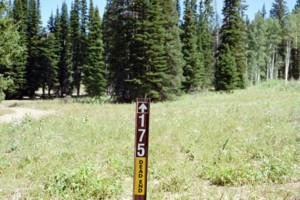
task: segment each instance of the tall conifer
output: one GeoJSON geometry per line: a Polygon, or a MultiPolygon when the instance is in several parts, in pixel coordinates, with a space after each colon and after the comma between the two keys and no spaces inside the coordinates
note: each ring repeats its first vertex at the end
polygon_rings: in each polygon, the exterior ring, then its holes
{"type": "Polygon", "coordinates": [[[197,31],[196,24],[197,19],[196,10],[196,0],[185,0],[185,10],[183,20],[184,18],[184,22],[182,26],[183,34],[182,33],[183,53],[183,57],[185,61],[185,64],[183,68],[183,74],[185,79],[183,82],[184,91],[188,92],[199,89],[203,85],[204,71],[203,55],[197,47],[197,39],[196,35],[197,31]]]}
{"type": "Polygon", "coordinates": [[[80,33],[80,2],[79,0],[75,0],[74,5],[73,3],[71,7],[70,26],[70,55],[70,59],[72,71],[72,89],[75,88],[77,96],[79,96],[80,92],[81,72],[81,47],[81,43],[80,38],[81,40],[80,33]]]}
{"type": "Polygon", "coordinates": [[[87,5],[87,1],[85,0],[81,0],[80,3],[80,56],[81,54],[80,64],[81,68],[86,62],[86,58],[88,55],[88,21],[89,19],[87,5]]]}
{"type": "Polygon", "coordinates": [[[105,51],[105,57],[106,67],[108,70],[108,84],[110,89],[110,93],[116,101],[131,101],[131,96],[129,88],[131,83],[127,80],[132,78],[132,71],[129,66],[129,59],[131,51],[130,46],[132,42],[133,29],[133,25],[132,21],[134,21],[135,14],[130,6],[131,5],[131,1],[108,0],[107,3],[104,15],[103,24],[103,36],[105,51]]]}
{"type": "Polygon", "coordinates": [[[141,95],[148,97],[152,97],[153,101],[158,100],[165,100],[167,97],[166,91],[167,92],[166,80],[168,80],[166,74],[168,69],[167,68],[166,55],[164,46],[165,42],[165,37],[166,33],[163,24],[162,0],[151,0],[149,5],[149,9],[147,22],[148,21],[145,33],[149,37],[144,38],[146,41],[146,47],[145,58],[146,62],[144,66],[142,67],[146,69],[145,75],[146,77],[142,81],[144,85],[148,85],[146,89],[141,95]]]}
{"type": "Polygon", "coordinates": [[[165,74],[166,78],[165,83],[165,94],[167,95],[167,99],[174,98],[176,96],[181,94],[181,86],[183,79],[183,70],[182,70],[184,63],[182,51],[182,44],[180,38],[180,28],[178,27],[179,15],[176,9],[176,5],[173,0],[163,0],[163,20],[165,32],[165,49],[167,66],[167,70],[165,74]]]}
{"type": "Polygon", "coordinates": [[[13,86],[15,80],[17,80],[12,67],[14,64],[14,60],[22,51],[22,47],[19,45],[20,41],[20,37],[18,32],[17,27],[14,23],[13,19],[11,17],[10,9],[5,2],[0,2],[0,28],[1,26],[0,35],[0,90],[0,101],[4,100],[4,96],[3,90],[5,90],[12,86],[13,86]]]}
{"type": "Polygon", "coordinates": [[[214,46],[213,33],[213,25],[214,13],[212,5],[212,0],[204,0],[206,1],[201,0],[200,2],[199,9],[199,16],[197,29],[198,47],[198,51],[202,53],[205,59],[204,60],[204,66],[205,74],[203,80],[203,86],[206,87],[212,86],[213,81],[214,77],[214,54],[213,50],[214,46]]]}
{"type": "Polygon", "coordinates": [[[69,21],[68,8],[66,2],[63,2],[61,9],[61,13],[57,12],[56,17],[55,24],[56,22],[55,28],[55,32],[56,38],[57,38],[60,45],[59,46],[58,50],[60,51],[59,54],[58,71],[60,96],[68,95],[71,93],[70,86],[70,80],[71,74],[69,66],[69,60],[68,56],[70,43],[69,45],[69,21]]]}
{"type": "Polygon", "coordinates": [[[46,97],[46,88],[48,91],[47,93],[49,98],[52,90],[57,90],[58,84],[58,69],[57,65],[58,61],[58,56],[56,52],[57,45],[55,36],[53,32],[44,32],[43,35],[42,39],[42,43],[40,55],[40,60],[43,64],[43,70],[41,74],[40,73],[41,79],[41,84],[43,95],[43,97],[46,97]]]}
{"type": "Polygon", "coordinates": [[[88,40],[88,44],[89,44],[87,49],[89,53],[88,52],[86,63],[83,67],[83,84],[85,85],[86,91],[90,96],[100,96],[104,94],[106,89],[106,76],[104,60],[103,55],[103,50],[104,50],[103,46],[101,26],[101,21],[98,8],[94,8],[92,0],[91,0],[90,4],[89,13],[89,23],[88,25],[89,29],[88,40]]]}
{"type": "Polygon", "coordinates": [[[39,0],[29,0],[28,15],[27,37],[28,45],[28,60],[26,69],[27,87],[28,94],[31,98],[35,96],[35,91],[38,90],[41,85],[41,78],[40,74],[42,73],[43,69],[43,64],[42,64],[40,59],[41,51],[41,23],[40,4],[39,0]]]}
{"type": "Polygon", "coordinates": [[[245,74],[247,69],[246,60],[246,48],[245,40],[246,34],[245,23],[242,17],[242,10],[244,6],[242,4],[242,0],[225,0],[224,2],[223,13],[224,17],[222,26],[221,31],[221,44],[219,48],[219,58],[225,57],[221,54],[226,54],[225,58],[232,54],[235,60],[235,65],[223,66],[229,62],[224,62],[218,61],[215,74],[216,82],[216,90],[224,90],[233,89],[232,83],[229,88],[221,84],[223,78],[232,78],[235,83],[234,87],[241,88],[245,88],[246,84],[245,74]],[[236,70],[236,74],[226,74],[220,75],[223,73],[231,73],[235,72],[236,70]],[[231,67],[231,70],[226,70],[224,69],[231,67]]]}
{"type": "Polygon", "coordinates": [[[26,84],[25,71],[27,63],[28,52],[27,49],[27,43],[26,32],[27,28],[26,24],[27,10],[27,5],[26,1],[22,0],[15,0],[13,6],[13,13],[14,23],[19,25],[18,26],[18,31],[20,36],[19,45],[22,47],[23,51],[14,59],[14,63],[12,67],[11,73],[9,76],[13,79],[14,83],[13,85],[8,88],[8,91],[6,91],[6,98],[22,98],[22,96],[24,92],[26,84]]]}

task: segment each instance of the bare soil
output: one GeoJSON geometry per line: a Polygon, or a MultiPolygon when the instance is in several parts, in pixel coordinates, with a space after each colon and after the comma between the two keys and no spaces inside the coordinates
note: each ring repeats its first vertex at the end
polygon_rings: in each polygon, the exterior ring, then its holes
{"type": "Polygon", "coordinates": [[[38,119],[45,116],[53,114],[55,114],[55,111],[49,111],[33,109],[29,108],[13,107],[7,107],[3,105],[0,105],[0,111],[3,110],[5,110],[6,111],[2,113],[4,114],[0,116],[0,123],[11,123],[16,122],[22,119],[26,116],[27,116],[34,119],[38,119]]]}

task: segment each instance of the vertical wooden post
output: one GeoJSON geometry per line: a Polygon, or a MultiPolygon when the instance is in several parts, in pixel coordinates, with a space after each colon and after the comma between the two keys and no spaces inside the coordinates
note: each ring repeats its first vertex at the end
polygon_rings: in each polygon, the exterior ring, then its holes
{"type": "Polygon", "coordinates": [[[135,200],[147,200],[147,183],[148,161],[148,154],[149,132],[149,127],[150,105],[150,98],[138,98],[136,102],[136,113],[135,142],[134,161],[134,165],[133,198],[135,200]]]}

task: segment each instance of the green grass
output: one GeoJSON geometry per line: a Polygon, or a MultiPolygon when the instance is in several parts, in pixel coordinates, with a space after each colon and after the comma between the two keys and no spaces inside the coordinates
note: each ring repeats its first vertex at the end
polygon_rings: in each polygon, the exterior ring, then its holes
{"type": "MultiPolygon", "coordinates": [[[[151,104],[149,158],[148,199],[300,199],[300,85],[296,82],[286,85],[281,82],[270,82],[262,85],[228,94],[224,93],[205,93],[183,96],[179,101],[151,104]]],[[[56,110],[58,114],[35,120],[25,117],[22,122],[0,126],[0,199],[26,198],[31,199],[132,199],[133,154],[135,118],[135,104],[90,104],[59,100],[52,101],[37,101],[21,105],[32,108],[56,110]]]]}

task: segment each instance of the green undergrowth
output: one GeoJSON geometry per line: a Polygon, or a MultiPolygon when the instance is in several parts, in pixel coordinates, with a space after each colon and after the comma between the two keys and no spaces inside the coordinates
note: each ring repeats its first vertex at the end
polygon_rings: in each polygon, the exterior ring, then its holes
{"type": "Polygon", "coordinates": [[[40,194],[42,199],[45,195],[44,191],[46,191],[46,195],[53,198],[54,197],[68,199],[103,199],[112,198],[121,193],[122,191],[121,183],[114,179],[107,177],[99,177],[100,172],[93,167],[89,166],[85,166],[78,169],[72,171],[68,171],[63,173],[51,175],[44,183],[45,190],[40,194]]]}
{"type": "MultiPolygon", "coordinates": [[[[148,185],[148,198],[154,199],[263,199],[300,199],[300,92],[297,88],[297,82],[291,83],[290,87],[283,82],[273,82],[230,93],[213,93],[209,92],[183,96],[177,101],[151,104],[148,185]]],[[[53,100],[28,102],[20,106],[48,110],[56,110],[56,115],[47,116],[41,119],[33,120],[27,115],[23,120],[0,126],[0,199],[12,199],[17,196],[24,199],[131,199],[133,190],[132,186],[135,115],[135,104],[80,103],[72,101],[53,100]]]]}

